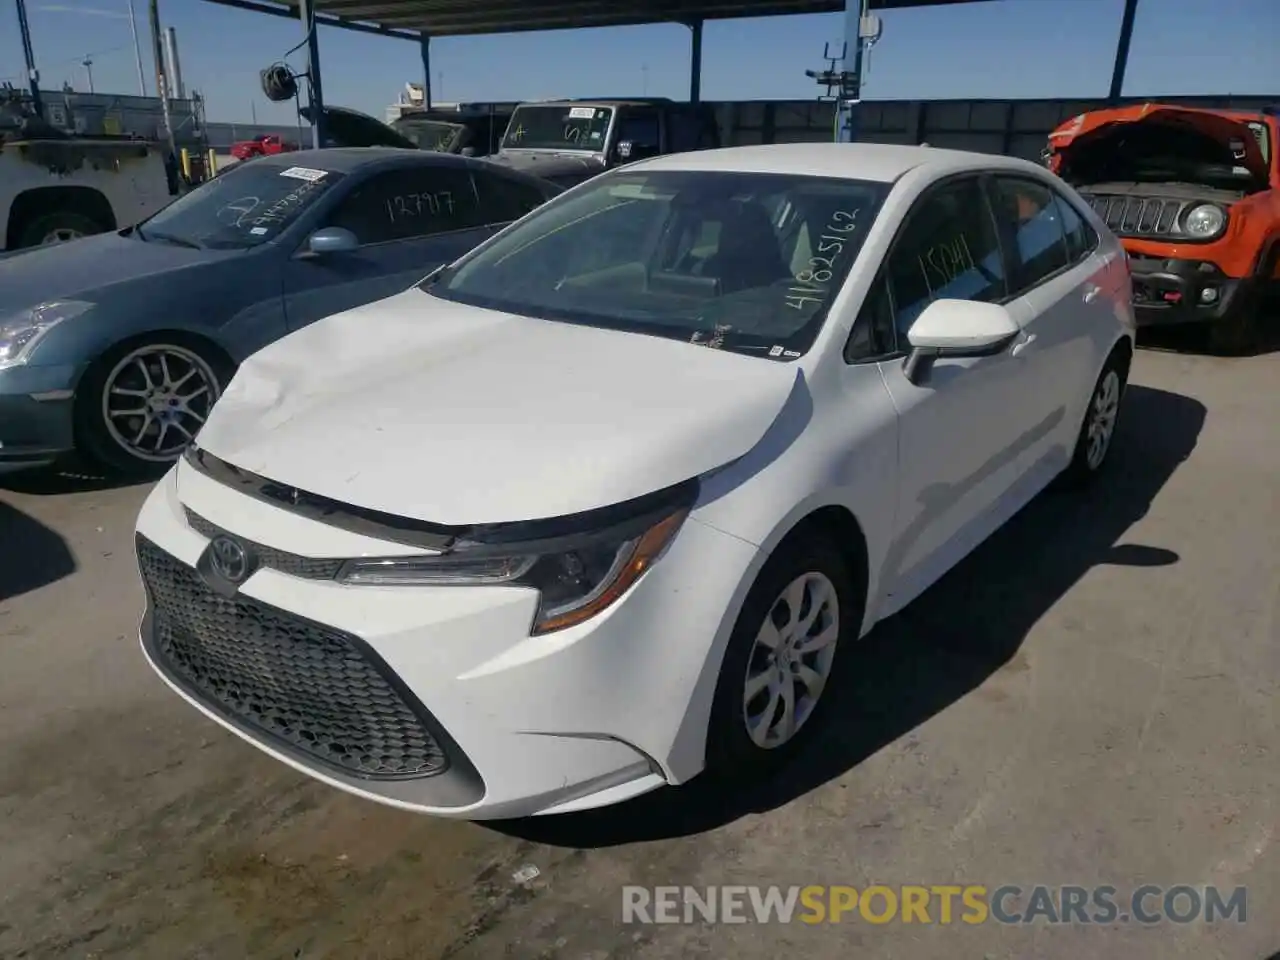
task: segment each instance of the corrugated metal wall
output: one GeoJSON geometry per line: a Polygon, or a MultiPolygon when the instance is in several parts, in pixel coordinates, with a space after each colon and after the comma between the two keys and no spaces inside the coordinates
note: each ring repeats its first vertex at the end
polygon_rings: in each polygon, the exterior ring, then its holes
{"type": "MultiPolygon", "coordinates": [[[[862,139],[875,142],[906,144],[928,143],[937,147],[1006,154],[1037,161],[1048,133],[1063,121],[1079,113],[1107,106],[1105,100],[1052,100],[979,100],[867,101],[862,104],[862,139]]],[[[795,101],[760,101],[716,104],[723,139],[730,144],[831,141],[834,137],[834,104],[827,102],[795,101]]],[[[1159,102],[1256,111],[1280,102],[1277,97],[1170,97],[1159,102]]]]}

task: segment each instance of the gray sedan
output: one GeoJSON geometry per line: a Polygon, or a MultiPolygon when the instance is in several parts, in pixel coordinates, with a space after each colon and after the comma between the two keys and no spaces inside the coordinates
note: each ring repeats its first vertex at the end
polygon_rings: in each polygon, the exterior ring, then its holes
{"type": "Polygon", "coordinates": [[[550,183],[478,160],[438,153],[380,148],[344,148],[263,157],[229,170],[133,228],[0,258],[0,471],[48,464],[74,449],[111,471],[142,475],[157,472],[180,456],[240,361],[263,346],[322,317],[397,293],[560,192],[550,183]]]}

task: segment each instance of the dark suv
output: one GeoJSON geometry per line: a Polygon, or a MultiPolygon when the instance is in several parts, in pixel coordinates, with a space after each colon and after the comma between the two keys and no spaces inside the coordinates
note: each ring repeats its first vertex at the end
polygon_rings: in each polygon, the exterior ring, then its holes
{"type": "Polygon", "coordinates": [[[678,102],[659,98],[635,98],[627,99],[579,99],[524,103],[514,110],[498,153],[489,159],[568,187],[613,167],[657,155],[719,147],[721,141],[713,107],[707,104],[678,102]]]}

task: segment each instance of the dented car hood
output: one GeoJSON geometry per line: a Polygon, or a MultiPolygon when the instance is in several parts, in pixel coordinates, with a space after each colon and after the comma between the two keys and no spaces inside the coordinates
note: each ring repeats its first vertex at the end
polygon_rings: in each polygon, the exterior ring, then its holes
{"type": "Polygon", "coordinates": [[[734,354],[677,341],[525,318],[444,301],[416,289],[321,321],[262,350],[243,364],[197,437],[198,447],[237,467],[329,499],[409,518],[449,525],[517,521],[563,516],[628,500],[708,472],[749,452],[777,418],[801,375],[796,365],[734,354]]]}
{"type": "Polygon", "coordinates": [[[1049,134],[1049,149],[1060,158],[1065,158],[1069,150],[1078,150],[1087,145],[1096,145],[1103,139],[1131,124],[1157,124],[1188,127],[1225,145],[1240,145],[1235,158],[1253,177],[1265,182],[1269,175],[1267,162],[1252,131],[1245,122],[1223,113],[1194,108],[1149,104],[1098,111],[1081,114],[1062,124],[1049,134]]]}

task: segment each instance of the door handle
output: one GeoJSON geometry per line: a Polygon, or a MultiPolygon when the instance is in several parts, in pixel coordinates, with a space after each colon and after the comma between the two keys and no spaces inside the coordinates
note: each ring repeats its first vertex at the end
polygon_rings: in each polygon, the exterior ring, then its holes
{"type": "Polygon", "coordinates": [[[1086,304],[1092,302],[1098,295],[1101,291],[1101,287],[1094,285],[1090,285],[1086,287],[1083,296],[1083,300],[1086,304]]]}
{"type": "Polygon", "coordinates": [[[1023,339],[1018,340],[1010,349],[1010,355],[1017,358],[1028,346],[1034,342],[1037,338],[1035,334],[1026,334],[1023,339]]]}

